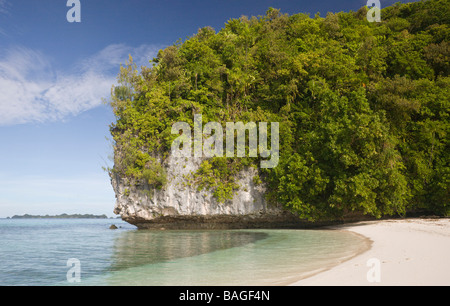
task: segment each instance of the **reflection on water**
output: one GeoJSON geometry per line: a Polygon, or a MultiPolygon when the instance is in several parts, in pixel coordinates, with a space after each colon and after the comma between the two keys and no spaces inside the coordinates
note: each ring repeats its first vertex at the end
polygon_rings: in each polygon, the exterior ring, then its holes
{"type": "Polygon", "coordinates": [[[326,269],[343,261],[368,248],[367,241],[363,238],[348,232],[319,230],[225,230],[221,231],[134,231],[122,232],[115,240],[108,272],[82,281],[82,285],[140,285],[173,286],[186,285],[197,286],[212,285],[216,286],[237,285],[284,285],[292,283],[312,273],[326,269]]]}
{"type": "Polygon", "coordinates": [[[149,231],[142,230],[125,232],[115,239],[112,257],[111,271],[115,271],[132,267],[150,264],[170,261],[178,258],[189,257],[240,246],[246,245],[268,237],[268,233],[259,232],[219,231],[149,231]]]}
{"type": "Polygon", "coordinates": [[[71,267],[66,266],[69,258],[76,258],[81,264],[81,281],[78,285],[266,285],[289,284],[310,273],[337,264],[343,260],[355,255],[367,246],[364,239],[348,232],[317,230],[244,230],[190,231],[140,231],[122,221],[114,220],[119,229],[113,231],[109,230],[111,220],[72,219],[62,220],[14,220],[2,219],[0,223],[0,285],[77,285],[67,281],[67,275],[71,267]]]}

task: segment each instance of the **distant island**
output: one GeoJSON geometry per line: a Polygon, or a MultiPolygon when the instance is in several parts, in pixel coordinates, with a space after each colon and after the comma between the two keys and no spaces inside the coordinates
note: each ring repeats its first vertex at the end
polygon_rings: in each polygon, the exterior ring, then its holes
{"type": "Polygon", "coordinates": [[[32,215],[26,214],[21,216],[17,215],[12,216],[10,219],[108,219],[108,218],[105,214],[101,215],[83,214],[67,214],[63,213],[65,214],[55,215],[54,216],[48,215],[43,216],[41,215],[32,215]]]}

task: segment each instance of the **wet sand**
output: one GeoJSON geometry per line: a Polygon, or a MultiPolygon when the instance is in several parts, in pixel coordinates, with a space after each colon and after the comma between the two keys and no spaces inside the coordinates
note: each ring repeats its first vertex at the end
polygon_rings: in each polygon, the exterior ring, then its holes
{"type": "Polygon", "coordinates": [[[371,248],[351,259],[339,265],[325,271],[291,284],[295,286],[419,286],[450,286],[450,219],[412,219],[386,220],[362,222],[334,227],[337,229],[350,231],[366,237],[372,241],[371,248]]]}

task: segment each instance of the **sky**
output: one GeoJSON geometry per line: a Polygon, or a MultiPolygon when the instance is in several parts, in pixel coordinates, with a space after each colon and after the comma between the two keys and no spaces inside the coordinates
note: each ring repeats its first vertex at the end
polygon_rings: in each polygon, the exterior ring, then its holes
{"type": "MultiPolygon", "coordinates": [[[[31,214],[105,214],[109,217],[113,216],[115,197],[108,174],[101,167],[111,166],[112,147],[109,139],[109,124],[115,120],[110,108],[102,102],[110,96],[111,85],[115,84],[120,65],[126,62],[130,53],[138,65],[147,65],[160,49],[193,35],[200,27],[211,26],[219,31],[228,19],[244,16],[262,16],[270,6],[289,14],[310,13],[312,17],[319,11],[323,17],[328,12],[355,11],[368,3],[364,0],[324,0],[320,1],[288,0],[283,1],[251,0],[80,0],[80,22],[69,22],[67,16],[73,5],[67,6],[68,0],[0,0],[0,218],[16,215],[31,214]]],[[[398,1],[380,0],[382,8],[398,1]]]]}

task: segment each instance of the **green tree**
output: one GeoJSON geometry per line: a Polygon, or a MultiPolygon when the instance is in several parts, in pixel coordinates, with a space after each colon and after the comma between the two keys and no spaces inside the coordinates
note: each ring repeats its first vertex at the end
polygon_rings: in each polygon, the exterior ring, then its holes
{"type": "MultiPolygon", "coordinates": [[[[163,188],[167,181],[163,165],[175,136],[170,133],[173,122],[184,121],[193,126],[193,115],[201,113],[204,121],[229,122],[280,122],[280,161],[275,169],[260,169],[255,182],[263,182],[268,185],[267,199],[283,205],[303,218],[312,220],[339,219],[356,214],[363,214],[379,218],[386,215],[401,215],[413,211],[424,211],[442,215],[450,215],[449,97],[449,0],[429,0],[404,4],[398,3],[383,9],[381,23],[371,23],[366,20],[366,6],[355,12],[328,13],[324,19],[318,14],[313,18],[301,13],[290,16],[270,7],[264,16],[230,19],[220,31],[207,27],[199,29],[198,33],[159,52],[151,67],[142,67],[139,72],[131,59],[119,69],[118,86],[112,88],[110,103],[117,119],[111,126],[115,149],[115,162],[113,172],[128,178],[130,182],[163,188]]],[[[258,167],[261,158],[213,158],[205,161],[189,181],[198,188],[211,190],[221,203],[232,199],[237,189],[236,176],[246,167],[258,167]]]]}

